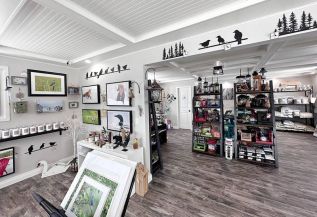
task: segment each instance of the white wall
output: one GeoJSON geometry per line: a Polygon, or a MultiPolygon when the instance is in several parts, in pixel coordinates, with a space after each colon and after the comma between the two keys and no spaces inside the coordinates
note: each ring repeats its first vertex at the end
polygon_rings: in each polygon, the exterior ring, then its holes
{"type": "MultiPolygon", "coordinates": [[[[0,144],[0,149],[11,147],[15,147],[16,157],[16,173],[2,178],[0,178],[0,186],[3,181],[10,179],[29,171],[35,169],[39,160],[45,160],[51,163],[67,157],[71,156],[73,152],[73,148],[71,140],[71,137],[65,135],[61,136],[57,133],[50,134],[11,141],[0,144]],[[57,147],[45,149],[41,151],[35,152],[31,155],[23,154],[27,152],[29,145],[34,145],[34,149],[38,149],[40,145],[44,142],[48,145],[48,142],[53,142],[57,142],[57,147]]],[[[14,85],[10,91],[11,93],[11,102],[16,101],[15,95],[21,87],[21,90],[26,96],[25,100],[29,102],[28,112],[24,114],[17,114],[13,112],[13,106],[11,106],[11,120],[8,122],[0,122],[0,129],[5,129],[25,126],[36,125],[44,123],[52,123],[56,121],[65,121],[70,118],[72,114],[75,110],[77,114],[79,109],[73,110],[68,109],[68,101],[79,101],[80,98],[68,97],[28,97],[27,86],[14,85]],[[46,99],[51,100],[56,99],[60,99],[64,100],[64,111],[59,113],[46,113],[40,114],[36,113],[36,108],[35,103],[37,99],[46,99]]],[[[21,73],[26,73],[26,69],[33,69],[67,74],[68,84],[79,85],[78,73],[76,70],[64,67],[59,67],[55,65],[47,64],[16,58],[0,56],[0,65],[5,65],[9,67],[9,75],[21,76],[21,73]]]]}

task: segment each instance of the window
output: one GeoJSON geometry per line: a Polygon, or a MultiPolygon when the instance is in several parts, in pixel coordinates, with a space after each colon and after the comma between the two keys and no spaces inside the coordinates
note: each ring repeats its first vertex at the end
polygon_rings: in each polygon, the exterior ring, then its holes
{"type": "Polygon", "coordinates": [[[9,96],[9,92],[10,91],[6,90],[7,85],[6,83],[8,75],[9,77],[8,71],[8,67],[6,66],[0,66],[0,122],[7,121],[11,120],[10,119],[10,105],[9,96]]]}

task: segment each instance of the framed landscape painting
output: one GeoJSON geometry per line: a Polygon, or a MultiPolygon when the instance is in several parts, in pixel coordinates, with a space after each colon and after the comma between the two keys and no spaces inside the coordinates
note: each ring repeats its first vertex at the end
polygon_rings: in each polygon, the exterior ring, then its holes
{"type": "Polygon", "coordinates": [[[129,90],[131,86],[131,81],[122,81],[124,82],[107,83],[106,86],[107,105],[110,106],[131,106],[131,100],[129,97],[129,90]]]}
{"type": "Polygon", "coordinates": [[[15,158],[14,147],[10,147],[12,148],[1,149],[0,152],[0,178],[14,173],[15,171],[15,158]]]}
{"type": "Polygon", "coordinates": [[[100,102],[100,86],[98,85],[92,85],[90,86],[83,86],[82,89],[82,103],[85,104],[99,104],[100,102]]]}
{"type": "Polygon", "coordinates": [[[122,127],[123,128],[131,133],[133,132],[132,125],[132,111],[114,110],[107,110],[107,129],[111,131],[120,131],[122,127]]]}
{"type": "Polygon", "coordinates": [[[29,96],[67,96],[67,78],[66,74],[51,72],[50,72],[29,69],[27,70],[28,82],[28,90],[29,96]]]}
{"type": "Polygon", "coordinates": [[[100,125],[101,124],[100,111],[101,110],[91,109],[82,109],[82,115],[83,123],[86,124],[100,125]]]}

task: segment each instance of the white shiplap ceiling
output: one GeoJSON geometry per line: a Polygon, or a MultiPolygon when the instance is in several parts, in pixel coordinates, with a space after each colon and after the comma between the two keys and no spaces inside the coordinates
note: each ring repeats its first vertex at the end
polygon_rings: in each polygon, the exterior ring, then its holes
{"type": "Polygon", "coordinates": [[[128,47],[134,44],[140,44],[144,41],[148,42],[152,38],[156,43],[160,42],[154,38],[168,34],[174,34],[179,30],[189,26],[193,26],[202,22],[258,4],[267,0],[89,0],[0,0],[1,7],[0,12],[0,35],[0,49],[11,54],[15,52],[32,57],[60,63],[72,62],[74,67],[81,65],[85,59],[94,57],[124,47],[128,47]]]}
{"type": "MultiPolygon", "coordinates": [[[[232,25],[237,22],[236,17],[241,22],[270,14],[300,5],[315,2],[311,0],[302,0],[301,2],[292,0],[160,0],[0,0],[0,53],[38,59],[61,64],[72,63],[71,67],[83,67],[85,59],[91,59],[96,61],[132,52],[187,37],[217,28],[232,25]]],[[[254,64],[260,57],[256,56],[246,60],[245,64],[254,64]]],[[[187,71],[199,70],[194,67],[188,67],[187,71]]]]}

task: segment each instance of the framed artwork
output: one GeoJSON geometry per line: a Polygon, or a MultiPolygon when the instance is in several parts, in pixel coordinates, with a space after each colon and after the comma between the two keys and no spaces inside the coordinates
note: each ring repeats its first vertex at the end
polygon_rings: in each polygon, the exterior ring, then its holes
{"type": "Polygon", "coordinates": [[[85,158],[61,205],[66,210],[65,214],[70,217],[104,216],[102,217],[110,216],[117,217],[122,216],[126,200],[127,200],[130,187],[133,183],[133,177],[136,167],[136,162],[133,162],[103,153],[94,151],[87,154],[85,158]]]}
{"type": "Polygon", "coordinates": [[[67,78],[66,74],[51,72],[50,72],[28,69],[27,71],[28,79],[27,77],[28,82],[28,86],[29,96],[67,96],[67,78]]]}
{"type": "Polygon", "coordinates": [[[37,112],[40,113],[48,113],[59,112],[63,111],[64,105],[64,101],[62,100],[37,100],[36,104],[37,112]]]}
{"type": "Polygon", "coordinates": [[[82,109],[82,115],[83,123],[86,124],[100,125],[101,124],[100,111],[101,110],[91,109],[82,109]]]}
{"type": "Polygon", "coordinates": [[[79,95],[80,93],[80,88],[78,87],[68,87],[68,94],[71,95],[79,95]]]}
{"type": "Polygon", "coordinates": [[[98,85],[92,85],[90,86],[83,86],[82,89],[82,103],[85,104],[99,104],[100,102],[100,86],[98,85]]]}
{"type": "Polygon", "coordinates": [[[11,174],[15,173],[15,154],[14,147],[10,147],[12,148],[0,149],[0,178],[11,174]]]}
{"type": "Polygon", "coordinates": [[[79,108],[79,102],[74,102],[76,101],[72,102],[69,102],[69,108],[72,109],[79,108]]]}
{"type": "Polygon", "coordinates": [[[27,85],[27,77],[13,76],[11,76],[11,84],[14,85],[27,85]]]}
{"type": "Polygon", "coordinates": [[[107,129],[113,131],[117,131],[119,132],[122,127],[131,133],[133,132],[132,125],[132,111],[114,110],[107,110],[107,129]]]}
{"type": "Polygon", "coordinates": [[[131,100],[129,97],[129,90],[131,86],[131,81],[121,81],[123,82],[107,83],[106,86],[106,101],[108,106],[131,106],[131,100]]]}

